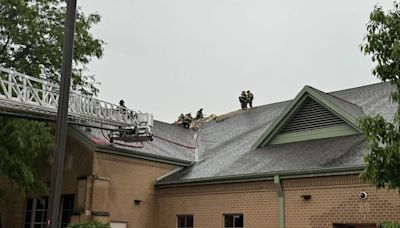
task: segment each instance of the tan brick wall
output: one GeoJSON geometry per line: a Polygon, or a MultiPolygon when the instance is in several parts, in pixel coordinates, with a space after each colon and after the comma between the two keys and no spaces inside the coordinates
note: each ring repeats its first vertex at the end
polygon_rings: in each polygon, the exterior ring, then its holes
{"type": "MultiPolygon", "coordinates": [[[[81,204],[76,203],[77,208],[90,211],[109,212],[110,216],[102,215],[96,215],[104,221],[123,221],[128,222],[128,227],[152,228],[156,227],[165,228],[171,228],[176,227],[176,215],[183,214],[193,214],[195,227],[204,228],[223,228],[223,214],[234,213],[242,213],[244,217],[244,226],[249,228],[268,227],[278,227],[278,198],[272,181],[180,187],[163,188],[156,190],[154,184],[157,178],[175,169],[177,166],[103,153],[95,153],[78,141],[69,137],[65,162],[63,194],[77,194],[78,184],[77,177],[88,175],[88,179],[81,180],[79,186],[83,195],[81,204]],[[139,206],[134,204],[135,199],[143,201],[139,206]]],[[[378,223],[385,220],[400,221],[400,196],[397,191],[377,190],[373,187],[361,183],[356,174],[346,176],[322,177],[282,180],[285,200],[285,220],[287,228],[304,227],[313,227],[317,228],[332,227],[332,223],[378,223]],[[358,196],[361,191],[366,191],[368,195],[367,200],[361,201],[358,196]],[[301,197],[304,193],[313,196],[307,201],[301,197]]],[[[21,227],[24,219],[25,203],[25,197],[12,186],[8,186],[9,194],[5,202],[0,205],[0,211],[3,227],[21,227]]],[[[49,181],[50,167],[41,162],[37,162],[38,171],[45,181],[49,181]]],[[[9,185],[3,180],[0,184],[4,186],[9,185]]]]}
{"type": "Polygon", "coordinates": [[[347,224],[377,223],[388,220],[400,221],[400,196],[398,191],[378,190],[374,187],[362,184],[356,175],[350,176],[325,177],[317,178],[309,178],[293,180],[283,180],[283,186],[285,194],[286,218],[286,228],[305,227],[313,227],[317,228],[332,227],[332,223],[347,224]],[[359,195],[360,191],[365,191],[368,195],[365,200],[360,200],[359,195]],[[304,194],[308,194],[312,196],[310,200],[305,200],[300,196],[304,194]]]}
{"type": "MultiPolygon", "coordinates": [[[[77,184],[77,177],[91,174],[93,154],[88,147],[85,146],[73,137],[68,137],[66,151],[64,167],[64,173],[62,194],[76,194],[77,184]]],[[[11,186],[8,189],[10,194],[7,195],[6,202],[0,206],[0,211],[3,227],[9,228],[18,227],[18,228],[23,227],[24,218],[25,216],[26,202],[24,194],[11,186]]],[[[34,163],[39,176],[43,179],[44,182],[49,182],[50,178],[51,168],[47,163],[39,159],[34,163]]],[[[4,182],[0,184],[5,184],[4,182]]]]}
{"type": "MultiPolygon", "coordinates": [[[[388,220],[395,221],[400,221],[400,194],[396,191],[378,190],[374,187],[362,184],[356,175],[308,178],[286,180],[282,180],[285,200],[285,222],[287,228],[304,228],[311,227],[316,228],[333,227],[333,223],[346,224],[358,224],[377,223],[388,220]],[[363,201],[358,198],[361,191],[366,191],[368,195],[367,199],[363,201]],[[304,200],[300,195],[308,194],[312,196],[310,200],[304,200]]],[[[223,213],[244,213],[244,226],[249,228],[266,227],[278,227],[278,199],[272,182],[259,182],[252,183],[213,185],[193,187],[183,187],[163,188],[159,189],[159,200],[160,204],[159,217],[161,228],[171,228],[176,227],[176,215],[183,214],[193,214],[195,228],[223,228],[223,213]]]]}
{"type": "Polygon", "coordinates": [[[272,182],[259,182],[255,183],[231,184],[214,185],[193,187],[169,188],[159,190],[159,201],[160,207],[158,216],[160,221],[159,228],[176,228],[176,215],[185,214],[193,214],[194,226],[204,228],[222,228],[224,220],[222,215],[232,213],[242,213],[244,220],[244,227],[254,228],[269,227],[278,227],[278,204],[277,195],[272,182]]]}
{"type": "MultiPolygon", "coordinates": [[[[109,187],[107,195],[101,196],[100,190],[96,197],[102,197],[107,198],[108,205],[107,207],[110,214],[109,221],[123,221],[128,222],[128,227],[152,228],[157,227],[157,217],[158,203],[156,199],[157,195],[154,185],[157,178],[175,169],[176,166],[131,158],[122,156],[102,153],[95,153],[94,166],[93,175],[109,179],[109,187]],[[135,199],[143,201],[140,205],[133,204],[135,199]]],[[[105,193],[105,183],[101,183],[101,192],[105,193]]]]}

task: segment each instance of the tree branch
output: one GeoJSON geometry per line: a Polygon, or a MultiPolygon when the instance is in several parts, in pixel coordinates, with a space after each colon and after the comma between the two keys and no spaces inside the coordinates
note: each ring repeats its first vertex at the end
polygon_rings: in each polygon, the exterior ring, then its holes
{"type": "Polygon", "coordinates": [[[29,45],[25,47],[22,51],[18,53],[14,56],[14,60],[12,61],[13,63],[17,62],[17,60],[24,56],[33,45],[31,44],[29,44],[29,45]]]}
{"type": "Polygon", "coordinates": [[[5,50],[8,45],[10,40],[10,36],[8,35],[7,34],[7,38],[6,42],[1,51],[0,54],[3,54],[5,50]]]}

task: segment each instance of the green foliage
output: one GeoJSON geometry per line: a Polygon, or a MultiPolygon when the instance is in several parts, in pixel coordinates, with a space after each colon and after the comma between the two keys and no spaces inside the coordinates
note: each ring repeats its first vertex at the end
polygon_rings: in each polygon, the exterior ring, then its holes
{"type": "Polygon", "coordinates": [[[400,223],[392,222],[385,222],[381,224],[380,223],[380,228],[400,228],[400,223]]]}
{"type": "MultiPolygon", "coordinates": [[[[58,82],[60,78],[60,71],[62,64],[62,50],[64,35],[64,21],[66,9],[65,1],[61,0],[0,0],[0,66],[17,69],[15,70],[34,76],[44,75],[47,78],[53,81],[58,82]]],[[[93,37],[90,32],[91,27],[100,21],[100,16],[96,14],[84,15],[78,8],[77,15],[74,48],[74,60],[72,77],[73,79],[73,88],[85,94],[95,94],[99,91],[93,83],[94,79],[92,75],[86,75],[86,66],[93,57],[100,58],[103,54],[102,46],[104,42],[93,37]]]]}
{"type": "Polygon", "coordinates": [[[69,228],[110,228],[112,227],[108,224],[104,224],[97,221],[91,221],[89,222],[82,222],[75,224],[70,224],[66,227],[69,228]]]}
{"type": "Polygon", "coordinates": [[[392,121],[385,120],[382,116],[379,115],[365,118],[359,121],[359,125],[368,141],[369,154],[364,158],[368,166],[361,175],[364,180],[375,185],[379,188],[400,189],[400,88],[400,4],[395,1],[393,9],[386,12],[379,6],[375,6],[374,10],[370,13],[370,20],[367,26],[367,34],[365,38],[365,43],[361,45],[361,50],[367,55],[371,55],[372,61],[377,64],[373,71],[374,75],[383,81],[389,81],[395,88],[390,99],[397,105],[397,111],[392,121]]]}
{"type": "MultiPolygon", "coordinates": [[[[42,77],[55,82],[59,82],[62,63],[62,50],[64,35],[64,25],[66,5],[64,0],[0,0],[0,66],[13,69],[36,77],[42,77]]],[[[49,125],[45,123],[25,120],[0,117],[0,177],[17,185],[26,191],[43,190],[44,186],[37,178],[32,167],[32,161],[39,157],[49,158],[52,150],[54,140],[49,125]]],[[[103,41],[92,36],[90,32],[91,27],[100,22],[100,16],[96,14],[85,15],[78,8],[74,46],[74,59],[72,79],[72,87],[83,94],[94,95],[98,92],[93,76],[87,75],[86,66],[92,58],[100,58],[103,54],[103,41]]],[[[0,195],[5,193],[0,187],[0,195]]]]}
{"type": "Polygon", "coordinates": [[[54,140],[51,133],[52,132],[51,128],[48,124],[41,122],[17,119],[4,117],[0,117],[0,176],[6,177],[12,182],[16,184],[23,190],[43,191],[46,187],[37,178],[32,166],[32,161],[39,156],[49,160],[52,150],[54,140]]]}

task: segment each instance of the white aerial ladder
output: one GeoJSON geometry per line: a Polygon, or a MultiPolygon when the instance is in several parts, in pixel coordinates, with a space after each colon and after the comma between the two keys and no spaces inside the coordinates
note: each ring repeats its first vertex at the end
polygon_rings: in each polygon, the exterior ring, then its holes
{"type": "MultiPolygon", "coordinates": [[[[72,124],[86,126],[95,128],[106,129],[110,131],[110,141],[116,140],[120,140],[128,142],[140,142],[152,140],[152,136],[153,116],[150,114],[138,112],[104,101],[72,91],[70,94],[68,115],[69,123],[72,124]]],[[[59,95],[59,85],[37,78],[8,69],[0,67],[0,114],[33,119],[56,120],[59,95]]]]}

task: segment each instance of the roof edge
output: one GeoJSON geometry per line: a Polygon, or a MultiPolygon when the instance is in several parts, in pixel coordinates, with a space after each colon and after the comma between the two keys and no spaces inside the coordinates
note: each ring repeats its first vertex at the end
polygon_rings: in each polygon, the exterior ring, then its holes
{"type": "Polygon", "coordinates": [[[180,166],[187,167],[193,164],[193,162],[191,161],[184,160],[158,155],[142,152],[130,150],[128,150],[121,148],[114,147],[110,145],[101,145],[94,148],[95,152],[112,154],[117,155],[134,158],[158,162],[180,166]]]}
{"type": "Polygon", "coordinates": [[[365,167],[365,165],[359,165],[357,166],[335,167],[332,168],[316,169],[299,170],[287,171],[269,172],[263,173],[249,174],[235,175],[215,177],[199,178],[180,181],[172,181],[161,183],[156,182],[155,186],[159,188],[166,187],[192,186],[197,185],[225,184],[230,183],[237,183],[274,180],[274,176],[278,176],[282,179],[294,179],[311,177],[315,177],[330,176],[359,174],[365,167]]]}
{"type": "Polygon", "coordinates": [[[87,137],[73,126],[68,126],[68,133],[72,134],[70,135],[72,136],[90,148],[90,149],[95,150],[96,146],[95,143],[94,143],[87,137]]]}
{"type": "Polygon", "coordinates": [[[73,127],[69,127],[71,134],[76,138],[86,145],[95,152],[114,154],[118,155],[146,160],[159,162],[167,164],[171,164],[180,166],[185,167],[189,166],[193,164],[193,162],[187,160],[179,159],[158,155],[142,152],[120,148],[114,147],[110,145],[97,145],[90,140],[89,138],[84,135],[78,130],[73,127]]]}

